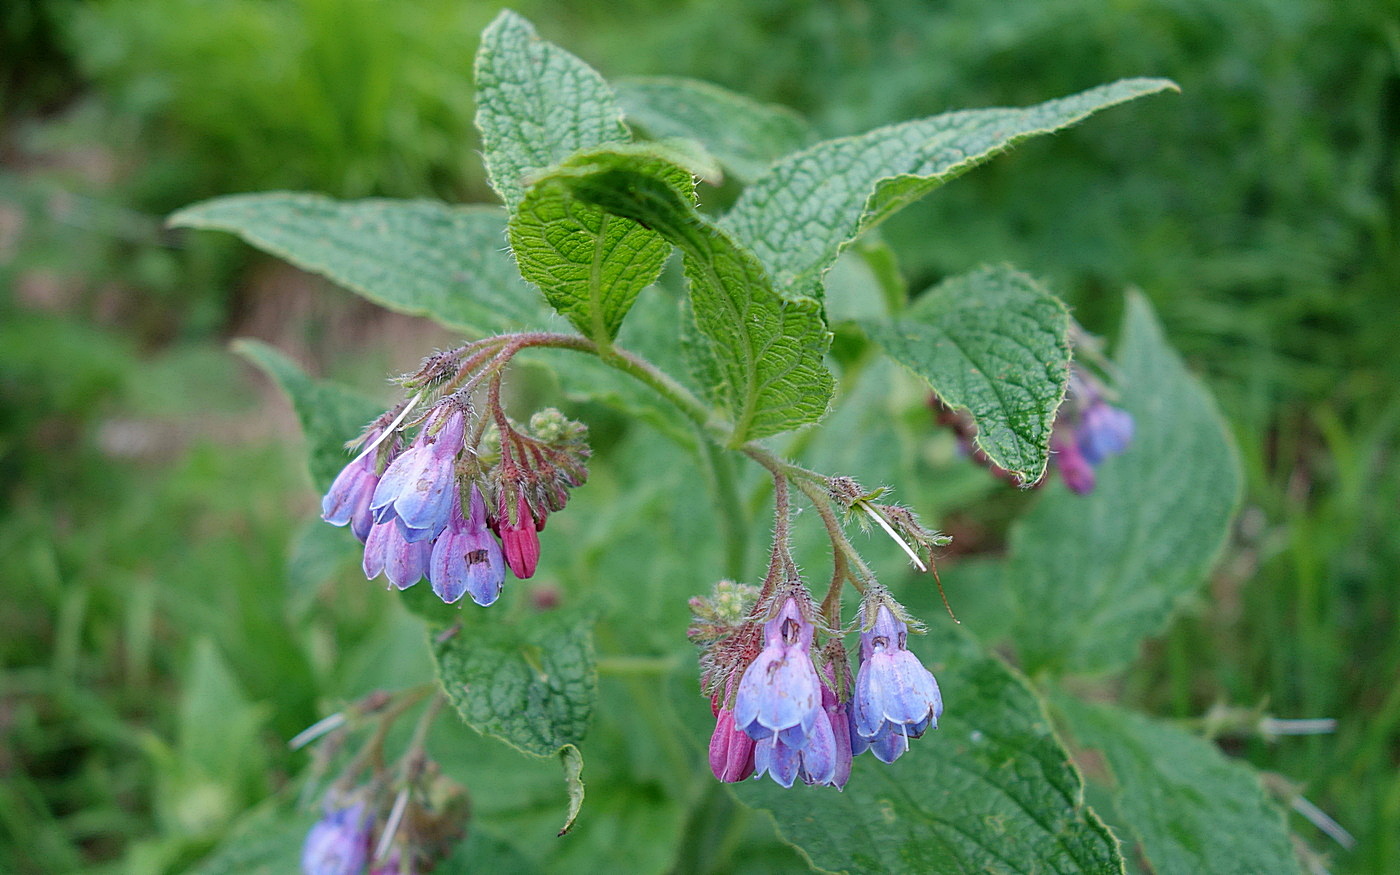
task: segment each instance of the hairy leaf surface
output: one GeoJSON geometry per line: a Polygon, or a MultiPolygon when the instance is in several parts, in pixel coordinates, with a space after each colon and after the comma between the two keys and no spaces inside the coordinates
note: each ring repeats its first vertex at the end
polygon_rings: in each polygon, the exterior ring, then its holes
{"type": "MultiPolygon", "coordinates": [[[[562,48],[539,39],[527,20],[504,10],[484,32],[476,64],[478,108],[477,122],[482,134],[486,164],[492,183],[511,211],[509,239],[522,275],[540,287],[549,303],[585,335],[604,345],[613,339],[638,293],[656,278],[671,248],[660,236],[631,221],[570,198],[556,187],[529,186],[530,178],[579,151],[608,144],[624,144],[631,138],[622,122],[622,112],[610,87],[595,70],[562,48]]],[[[678,185],[690,180],[677,168],[678,185]]]]}
{"type": "Polygon", "coordinates": [[[1034,482],[1044,473],[1048,460],[1050,430],[1066,389],[1069,362],[1068,315],[1062,303],[1027,275],[1004,266],[985,268],[945,281],[923,296],[895,322],[861,322],[868,334],[896,360],[925,380],[948,405],[969,410],[977,426],[976,444],[999,466],[1017,475],[1024,484],[1034,482]]]}
{"type": "Polygon", "coordinates": [[[1258,773],[1245,763],[1228,758],[1211,742],[1157,720],[1112,706],[1089,704],[1064,694],[1053,700],[1079,746],[1103,756],[1120,819],[1133,833],[1155,872],[1284,873],[1300,871],[1281,811],[1268,800],[1258,773]]]}
{"type": "MultiPolygon", "coordinates": [[[[672,247],[661,235],[629,220],[572,197],[567,188],[545,182],[530,187],[509,223],[509,238],[522,275],[540,287],[549,303],[587,336],[604,345],[613,340],[640,292],[657,278],[672,247]]],[[[694,186],[690,174],[674,165],[656,165],[658,171],[668,174],[668,183],[684,191],[694,186]]]]}
{"type": "Polygon", "coordinates": [[[475,64],[477,110],[476,123],[481,133],[486,167],[492,184],[512,212],[524,196],[529,175],[551,167],[577,151],[610,143],[626,143],[630,137],[612,89],[594,69],[567,51],[539,38],[530,22],[510,10],[503,10],[483,33],[475,64]]]}
{"type": "Polygon", "coordinates": [[[800,115],[782,106],[760,102],[704,81],[675,77],[638,77],[616,81],[614,88],[628,120],[638,125],[654,138],[685,138],[697,141],[736,178],[743,182],[755,181],[776,160],[809,144],[815,137],[811,127],[800,115]]]}
{"type": "MultiPolygon", "coordinates": [[[[462,719],[476,730],[495,737],[528,754],[555,758],[567,745],[576,747],[586,734],[596,692],[591,619],[562,611],[511,622],[474,605],[465,605],[460,613],[461,627],[454,633],[446,633],[444,617],[456,613],[438,603],[435,612],[433,654],[443,689],[462,719]]],[[[564,761],[575,778],[582,767],[576,752],[564,761]]],[[[428,591],[416,595],[424,602],[433,596],[428,591]]]]}
{"type": "Polygon", "coordinates": [[[1097,111],[1135,98],[1176,87],[1164,79],[1128,79],[1029,107],[956,111],[884,127],[856,136],[826,141],[782,160],[745,191],[720,224],[756,254],[782,295],[822,297],[822,278],[844,246],[909,203],[1028,137],[1054,132],[1079,121],[1097,111]]]}
{"type": "Polygon", "coordinates": [[[670,184],[664,162],[631,152],[614,150],[583,154],[538,183],[567,189],[571,196],[654,229],[682,250],[696,325],[709,344],[721,379],[712,393],[732,420],[734,443],[774,434],[818,420],[826,411],[834,383],[822,360],[830,339],[817,306],[811,300],[786,300],[777,295],[754,257],[698,213],[688,193],[670,184]]]}
{"type": "Polygon", "coordinates": [[[169,220],[173,226],[220,230],[235,233],[247,242],[302,269],[319,275],[393,311],[431,318],[444,326],[481,334],[544,326],[550,319],[536,292],[522,281],[506,253],[506,212],[494,207],[456,207],[437,202],[375,199],[341,202],[317,194],[274,192],[220,197],[176,212],[169,220]]]}

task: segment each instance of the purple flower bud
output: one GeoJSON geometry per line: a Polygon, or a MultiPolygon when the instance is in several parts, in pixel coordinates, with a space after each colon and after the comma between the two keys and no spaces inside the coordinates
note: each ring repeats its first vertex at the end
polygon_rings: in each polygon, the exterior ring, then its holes
{"type": "MultiPolygon", "coordinates": [[[[336,526],[350,525],[353,533],[361,543],[365,541],[374,522],[370,504],[380,478],[376,472],[377,453],[372,451],[354,458],[337,476],[322,502],[323,519],[336,526]]],[[[382,432],[377,429],[366,434],[361,446],[374,443],[382,432]]]]}
{"type": "Polygon", "coordinates": [[[544,526],[544,520],[535,520],[524,497],[520,496],[517,500],[517,522],[512,525],[504,514],[499,522],[499,529],[505,558],[514,576],[519,579],[529,579],[535,572],[540,554],[538,533],[544,526]]]}
{"type": "Polygon", "coordinates": [[[748,734],[736,728],[732,709],[720,709],[716,716],[716,724],[709,746],[709,761],[715,777],[722,782],[730,783],[742,781],[755,771],[755,742],[748,734]]]}
{"type": "MultiPolygon", "coordinates": [[[[829,721],[833,735],[834,749],[834,765],[831,778],[827,781],[808,781],[808,783],[825,783],[842,790],[848,781],[851,771],[853,756],[851,702],[840,702],[833,682],[834,668],[829,662],[825,667],[821,692],[823,709],[829,721]]],[[[845,668],[846,687],[850,688],[849,670],[845,668]]]]}
{"type": "Polygon", "coordinates": [[[1078,447],[1083,457],[1090,465],[1097,466],[1108,456],[1122,453],[1128,446],[1133,436],[1134,422],[1130,413],[1096,398],[1087,408],[1082,415],[1076,434],[1078,447]]]}
{"type": "MultiPolygon", "coordinates": [[[[735,710],[735,723],[757,741],[778,734],[785,747],[797,752],[806,746],[819,716],[826,718],[821,706],[820,683],[809,652],[815,630],[794,598],[787,598],[777,616],[764,625],[764,648],[744,672],[737,692],[735,710]]],[[[779,762],[780,771],[775,776],[786,773],[786,760],[779,762]]],[[[782,751],[773,751],[770,744],[769,749],[774,756],[782,756],[782,751]]]]}
{"type": "Polygon", "coordinates": [[[423,577],[427,570],[432,548],[431,542],[425,541],[411,542],[406,539],[400,526],[396,521],[390,521],[374,525],[366,541],[362,566],[367,579],[373,579],[383,573],[394,587],[402,590],[414,585],[423,577]]]}
{"type": "Polygon", "coordinates": [[[434,592],[447,604],[455,603],[467,592],[477,605],[488,606],[498,598],[502,588],[505,570],[501,549],[486,525],[484,499],[474,483],[470,488],[470,514],[463,518],[459,495],[454,497],[450,521],[432,547],[428,573],[434,592]]]}
{"type": "Polygon", "coordinates": [[[1084,495],[1092,492],[1095,484],[1095,477],[1093,467],[1081,452],[1077,443],[1072,440],[1063,440],[1057,435],[1052,433],[1050,444],[1051,458],[1068,488],[1077,494],[1084,495]]]}
{"type": "Polygon", "coordinates": [[[307,875],[361,875],[368,861],[371,832],[371,821],[365,803],[357,802],[344,807],[328,808],[324,817],[314,825],[307,835],[302,851],[302,870],[307,875]]]}
{"type": "Polygon", "coordinates": [[[370,505],[376,523],[381,524],[397,518],[404,530],[404,538],[411,542],[430,540],[438,535],[448,522],[455,490],[455,461],[462,448],[466,417],[455,404],[443,404],[434,411],[412,444],[391,463],[375,488],[370,505]]]}
{"type": "Polygon", "coordinates": [[[861,633],[860,656],[861,662],[853,699],[854,724],[858,735],[864,738],[879,760],[890,762],[906,749],[908,737],[916,737],[931,725],[935,727],[942,710],[941,695],[935,679],[906,647],[908,629],[906,624],[896,618],[887,605],[881,603],[876,610],[875,622],[871,628],[861,633]],[[896,734],[900,750],[893,753],[896,734]]]}

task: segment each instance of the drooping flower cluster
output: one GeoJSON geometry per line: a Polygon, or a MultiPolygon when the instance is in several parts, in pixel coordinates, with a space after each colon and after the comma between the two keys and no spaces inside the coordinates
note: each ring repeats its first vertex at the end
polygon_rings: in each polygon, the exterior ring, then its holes
{"type": "Polygon", "coordinates": [[[504,415],[493,395],[489,420],[478,419],[469,399],[451,394],[434,405],[423,419],[413,440],[403,449],[398,428],[406,409],[391,410],[375,421],[356,444],[360,451],[335,480],[323,500],[323,519],[335,525],[348,525],[365,546],[362,569],[370,580],[383,575],[391,586],[404,590],[427,577],[435,593],[449,605],[468,595],[480,606],[492,605],[502,591],[506,567],[520,580],[534,575],[540,555],[539,534],[549,513],[563,509],[570,489],[582,484],[587,476],[585,461],[588,455],[584,427],[549,409],[534,415],[527,433],[517,429],[504,415]]]}
{"type": "Polygon", "coordinates": [[[936,680],[907,648],[908,625],[896,615],[902,610],[878,584],[870,587],[863,605],[859,652],[860,667],[854,681],[840,633],[821,627],[816,607],[802,582],[792,578],[759,598],[744,619],[725,626],[721,606],[732,583],[721,583],[714,598],[691,600],[697,616],[690,637],[702,645],[702,685],[710,695],[716,722],[710,745],[710,765],[717,779],[728,783],[766,774],[785,788],[797,782],[843,788],[850,776],[853,757],[869,749],[881,762],[892,762],[908,749],[908,741],[936,726],[943,707],[936,680]],[[819,631],[829,639],[821,649],[814,645],[819,631]]]}

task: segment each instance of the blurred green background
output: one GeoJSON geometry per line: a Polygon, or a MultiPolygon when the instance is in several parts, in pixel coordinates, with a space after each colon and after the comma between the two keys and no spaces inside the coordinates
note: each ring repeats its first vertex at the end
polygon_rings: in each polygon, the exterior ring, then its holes
{"type": "MultiPolygon", "coordinates": [[[[287,405],[226,347],[233,336],[263,337],[323,374],[371,388],[449,337],[428,326],[380,311],[219,235],[170,233],[161,220],[172,209],[215,194],[277,188],[464,201],[491,201],[474,147],[470,70],[478,33],[499,6],[455,0],[11,0],[0,7],[0,828],[0,872],[181,871],[218,843],[234,820],[303,768],[283,744],[381,660],[392,631],[369,586],[319,586],[330,573],[296,533],[315,507],[287,405]]],[[[1328,736],[1221,742],[1300,792],[1356,836],[1348,851],[1295,815],[1291,826],[1339,872],[1400,871],[1400,525],[1400,357],[1393,348],[1400,323],[1400,12],[1393,3],[1316,0],[1059,0],[622,2],[521,2],[515,8],[606,75],[691,75],[800,110],[827,136],[954,108],[1031,103],[1129,75],[1170,76],[1183,92],[1114,111],[1068,133],[1020,147],[902,214],[885,230],[914,289],[988,261],[1009,261],[1046,278],[1093,331],[1115,325],[1124,287],[1140,286],[1154,301],[1174,342],[1217,393],[1241,448],[1249,490],[1235,536],[1208,589],[1111,689],[1149,712],[1190,721],[1222,704],[1339,721],[1328,736]]],[[[995,526],[973,500],[936,520],[968,551],[996,547],[995,526]]],[[[595,432],[621,439],[627,424],[596,410],[595,432]]],[[[772,867],[798,864],[776,847],[772,867]]]]}

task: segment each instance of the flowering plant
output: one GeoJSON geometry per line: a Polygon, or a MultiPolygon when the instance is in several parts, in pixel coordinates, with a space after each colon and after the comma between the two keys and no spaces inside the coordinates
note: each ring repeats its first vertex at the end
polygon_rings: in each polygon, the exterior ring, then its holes
{"type": "MultiPolygon", "coordinates": [[[[261,194],[220,198],[177,213],[175,224],[227,230],[392,309],[429,316],[476,339],[427,357],[386,408],[307,377],[270,347],[241,347],[291,394],[311,442],[324,519],[362,542],[363,571],[428,627],[433,680],[351,701],[296,741],[316,745],[316,777],[340,767],[302,851],[307,872],[423,871],[455,853],[452,839],[466,829],[465,793],[486,783],[426,757],[438,707],[528,755],[562,761],[570,803],[561,836],[579,817],[589,725],[629,753],[589,767],[606,794],[656,778],[664,802],[619,803],[602,816],[630,823],[659,809],[674,829],[728,803],[695,788],[705,766],[746,805],[770,810],[784,839],[823,869],[1122,871],[1124,840],[1164,867],[1225,835],[1211,820],[1249,828],[1251,869],[1290,855],[1281,825],[1254,781],[1199,738],[1112,706],[1088,705],[1066,694],[1063,678],[1120,669],[1209,569],[1237,502],[1238,472],[1212,401],[1173,355],[1143,298],[1132,295],[1112,362],[1042,282],[1007,266],[977,268],[911,297],[875,227],[907,204],[1028,137],[1055,132],[1109,106],[1173,88],[1166,80],[1129,79],[1027,108],[952,112],[824,142],[794,115],[700,83],[665,79],[609,82],[508,11],[485,31],[476,64],[478,119],[489,177],[505,208],[261,194]],[[934,561],[950,541],[916,514],[948,508],[938,489],[957,472],[986,491],[996,482],[948,453],[932,467],[926,453],[953,445],[1023,488],[1042,482],[1053,464],[1070,490],[1052,485],[1010,529],[1004,556],[959,562],[950,583],[964,626],[930,611],[934,561]],[[588,411],[612,406],[635,424],[601,441],[553,407],[513,420],[509,380],[520,356],[551,362],[564,394],[588,411]],[[1132,831],[1114,834],[1090,805],[1066,746],[1095,749],[1124,794],[1107,816],[1132,831]],[[1162,796],[1180,766],[1215,772],[1215,797],[1141,820],[1140,799],[1162,796]],[[701,681],[630,687],[626,705],[598,674],[683,676],[675,653],[687,615],[701,681]],[[419,727],[396,768],[382,762],[394,720],[421,706],[419,727]],[[764,563],[751,535],[770,494],[774,517],[764,563]],[[861,552],[847,530],[853,522],[881,536],[861,552]],[[563,586],[520,592],[536,574],[563,586]],[[584,486],[602,458],[608,483],[584,486]],[[660,747],[662,766],[630,761],[660,747]],[[803,567],[830,567],[825,589],[803,567]],[[695,494],[707,483],[714,509],[695,494]]],[[[666,867],[622,830],[606,852],[631,870],[666,867]]],[[[504,844],[500,803],[467,841],[504,844]]],[[[512,852],[552,865],[531,833],[512,852]]]]}

